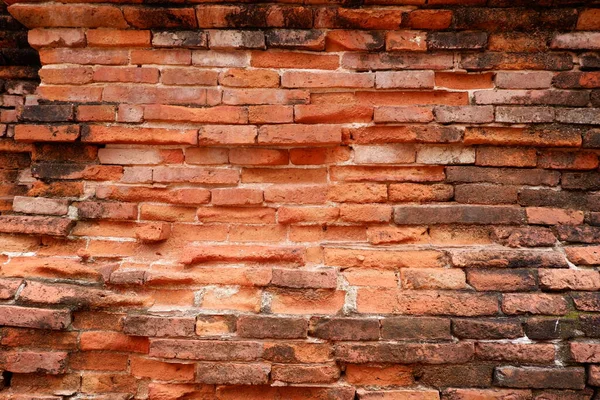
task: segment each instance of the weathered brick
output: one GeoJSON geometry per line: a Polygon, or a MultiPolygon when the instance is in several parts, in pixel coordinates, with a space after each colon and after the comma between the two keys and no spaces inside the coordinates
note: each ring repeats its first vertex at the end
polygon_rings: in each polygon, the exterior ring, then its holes
{"type": "Polygon", "coordinates": [[[329,383],[334,382],[340,377],[340,371],[338,365],[320,365],[316,364],[310,365],[299,365],[277,364],[272,366],[271,374],[271,378],[276,381],[292,383],[329,383]]]}
{"type": "Polygon", "coordinates": [[[333,340],[337,341],[344,340],[351,340],[355,341],[362,340],[375,340],[379,339],[379,322],[376,320],[368,319],[346,318],[320,318],[316,317],[311,319],[309,332],[311,336],[329,340],[333,340]]]}
{"type": "Polygon", "coordinates": [[[124,7],[123,12],[125,18],[130,25],[139,29],[166,28],[195,28],[198,26],[194,9],[190,8],[178,8],[124,7]]]}
{"type": "Polygon", "coordinates": [[[565,315],[568,311],[568,305],[566,300],[562,295],[540,294],[534,293],[530,294],[526,293],[521,293],[517,294],[507,294],[503,295],[502,308],[505,313],[510,315],[517,314],[524,314],[528,313],[533,314],[558,315],[565,315]]]}
{"type": "Polygon", "coordinates": [[[60,5],[26,4],[15,4],[11,6],[11,13],[22,23],[30,28],[41,27],[73,27],[77,28],[84,27],[89,28],[104,27],[127,28],[128,24],[124,18],[121,10],[115,6],[109,5],[65,4],[60,5]]]}
{"type": "Polygon", "coordinates": [[[482,206],[460,205],[433,205],[429,206],[399,206],[394,208],[394,220],[396,224],[447,224],[451,223],[466,224],[519,224],[523,222],[525,218],[524,212],[519,207],[503,206],[482,206]]]}
{"type": "Polygon", "coordinates": [[[502,387],[529,388],[539,388],[543,389],[547,388],[566,389],[582,389],[585,385],[585,369],[577,367],[555,368],[519,367],[497,367],[494,372],[494,383],[502,387]]]}
{"type": "Polygon", "coordinates": [[[195,319],[183,317],[168,317],[164,318],[159,316],[131,315],[124,319],[124,332],[129,335],[138,336],[193,336],[195,328],[195,319]]]}
{"type": "Polygon", "coordinates": [[[550,47],[554,49],[600,49],[600,45],[597,44],[600,39],[600,33],[596,32],[574,32],[570,33],[556,34],[553,38],[550,47]]]}
{"type": "Polygon", "coordinates": [[[392,344],[394,343],[379,342],[381,343],[340,343],[335,346],[335,355],[337,359],[345,362],[356,363],[361,363],[376,362],[409,364],[413,363],[436,364],[447,363],[466,362],[472,359],[474,352],[473,344],[467,343],[458,344],[448,343],[431,344],[421,343],[392,344]]]}
{"type": "Polygon", "coordinates": [[[50,309],[30,308],[11,305],[3,305],[0,309],[0,320],[2,325],[9,326],[15,326],[39,329],[50,329],[57,330],[66,329],[71,323],[71,313],[65,309],[50,309]]]}
{"type": "Polygon", "coordinates": [[[271,366],[263,363],[259,364],[219,363],[198,363],[196,371],[196,380],[202,383],[209,384],[252,385],[265,384],[268,382],[271,366]]]}
{"type": "Polygon", "coordinates": [[[513,339],[523,336],[523,329],[520,321],[515,318],[507,318],[485,319],[480,318],[478,319],[452,319],[452,331],[454,335],[460,338],[475,339],[513,339]]]}
{"type": "Polygon", "coordinates": [[[237,334],[242,337],[253,338],[271,338],[288,339],[303,338],[307,336],[307,330],[308,324],[307,320],[300,318],[272,317],[270,316],[240,316],[237,321],[237,334]]]}
{"type": "Polygon", "coordinates": [[[385,43],[385,36],[380,32],[376,32],[344,30],[333,30],[326,33],[326,47],[327,51],[342,51],[346,50],[361,51],[374,51],[383,50],[385,43]]]}
{"type": "Polygon", "coordinates": [[[382,339],[395,340],[446,340],[451,338],[450,327],[450,320],[442,318],[414,317],[394,317],[380,320],[381,326],[381,335],[382,339]]]}
{"type": "MultiPolygon", "coordinates": [[[[208,43],[207,34],[203,32],[191,31],[154,31],[152,34],[152,46],[157,47],[173,47],[196,48],[208,48],[208,43]]],[[[159,28],[163,28],[162,24],[159,28]]]]}

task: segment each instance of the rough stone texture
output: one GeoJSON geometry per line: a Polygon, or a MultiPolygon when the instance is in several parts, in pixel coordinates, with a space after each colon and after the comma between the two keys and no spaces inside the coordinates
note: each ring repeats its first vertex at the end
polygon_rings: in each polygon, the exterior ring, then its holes
{"type": "Polygon", "coordinates": [[[14,400],[100,399],[425,400],[590,400],[600,385],[600,170],[600,5],[599,1],[551,0],[181,1],[10,0],[0,10],[0,372],[0,398],[14,400]]]}

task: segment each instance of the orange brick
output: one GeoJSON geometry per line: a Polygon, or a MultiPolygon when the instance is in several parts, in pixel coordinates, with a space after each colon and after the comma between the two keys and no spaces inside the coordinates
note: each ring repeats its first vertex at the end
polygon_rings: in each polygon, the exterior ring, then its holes
{"type": "Polygon", "coordinates": [[[151,33],[150,31],[135,30],[124,30],[102,29],[97,30],[93,29],[86,32],[87,42],[89,47],[150,47],[151,33]]]}

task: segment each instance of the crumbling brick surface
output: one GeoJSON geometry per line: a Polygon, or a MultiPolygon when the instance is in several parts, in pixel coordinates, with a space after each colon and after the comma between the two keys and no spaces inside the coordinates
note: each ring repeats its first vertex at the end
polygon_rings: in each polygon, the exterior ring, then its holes
{"type": "Polygon", "coordinates": [[[593,0],[412,0],[227,2],[193,0],[162,2],[72,0],[67,2],[12,0],[0,9],[0,370],[4,371],[0,400],[58,399],[465,400],[591,400],[600,386],[600,2],[593,0]]]}

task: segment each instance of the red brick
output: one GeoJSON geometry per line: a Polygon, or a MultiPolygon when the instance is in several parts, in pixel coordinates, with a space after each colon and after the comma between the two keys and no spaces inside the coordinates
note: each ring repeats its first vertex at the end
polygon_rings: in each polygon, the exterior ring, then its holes
{"type": "Polygon", "coordinates": [[[376,72],[376,87],[385,89],[398,88],[411,88],[415,89],[428,88],[434,88],[434,73],[431,71],[417,71],[413,72],[405,71],[399,71],[389,72],[376,72]]]}
{"type": "Polygon", "coordinates": [[[600,9],[586,9],[580,13],[577,23],[577,30],[600,30],[600,9]]]}
{"type": "Polygon", "coordinates": [[[199,208],[197,212],[197,216],[200,221],[205,222],[258,223],[274,223],[276,211],[272,208],[251,208],[221,207],[208,207],[204,208],[199,208]]]}
{"type": "Polygon", "coordinates": [[[85,122],[97,121],[106,122],[111,122],[115,120],[115,107],[107,105],[88,105],[86,106],[79,106],[77,109],[77,120],[85,122]]]}
{"type": "Polygon", "coordinates": [[[456,122],[461,123],[482,123],[493,122],[494,118],[494,111],[493,107],[487,106],[440,106],[434,108],[434,113],[436,121],[443,123],[452,123],[456,122]]]}
{"type": "Polygon", "coordinates": [[[375,51],[383,49],[385,40],[383,35],[379,32],[369,32],[345,30],[333,30],[326,33],[326,51],[333,51],[355,50],[362,51],[375,51]]]}
{"type": "Polygon", "coordinates": [[[120,186],[99,186],[96,190],[96,197],[100,199],[108,199],[126,202],[161,202],[177,204],[188,204],[193,205],[209,203],[210,198],[210,191],[203,188],[191,188],[171,189],[138,187],[120,186]]]}
{"type": "Polygon", "coordinates": [[[508,148],[486,147],[477,147],[476,164],[483,166],[503,166],[526,167],[535,167],[537,164],[537,154],[534,149],[520,148],[508,148]]]}
{"type": "Polygon", "coordinates": [[[453,59],[450,55],[441,54],[399,53],[345,53],[342,57],[342,66],[347,69],[360,71],[375,70],[400,69],[425,69],[442,70],[451,68],[453,59]]]}
{"type": "Polygon", "coordinates": [[[112,30],[103,29],[101,30],[87,30],[86,34],[88,46],[93,47],[150,47],[151,34],[150,31],[133,30],[112,30]]]}
{"type": "Polygon", "coordinates": [[[251,64],[253,67],[268,68],[305,69],[313,69],[334,70],[339,67],[339,56],[335,55],[331,55],[308,53],[296,53],[284,51],[268,50],[269,51],[255,52],[251,52],[251,64]]]}
{"type": "Polygon", "coordinates": [[[271,368],[269,364],[249,364],[227,363],[199,363],[196,372],[196,381],[208,384],[250,385],[267,384],[271,368]]]}
{"type": "Polygon", "coordinates": [[[271,292],[273,297],[271,307],[273,313],[292,314],[306,315],[309,311],[312,314],[334,314],[339,312],[344,305],[345,293],[341,291],[321,289],[278,289],[271,292]]]}
{"type": "Polygon", "coordinates": [[[80,128],[78,125],[59,125],[55,126],[49,125],[17,125],[15,128],[15,140],[26,142],[33,142],[37,141],[50,142],[73,142],[79,138],[80,128]]]}
{"type": "Polygon", "coordinates": [[[536,53],[515,53],[489,52],[487,53],[475,53],[462,57],[460,64],[461,67],[469,71],[484,71],[497,69],[512,70],[522,70],[526,69],[535,70],[555,70],[559,71],[572,69],[573,63],[573,59],[571,55],[566,53],[548,53],[544,52],[536,53]]]}
{"type": "Polygon", "coordinates": [[[471,360],[473,356],[474,351],[472,343],[439,343],[434,344],[418,343],[392,343],[381,342],[377,343],[342,343],[337,345],[335,351],[336,358],[343,361],[353,363],[368,363],[368,362],[409,364],[416,363],[432,364],[455,363],[463,363],[471,360]]]}
{"type": "Polygon", "coordinates": [[[325,123],[349,123],[370,122],[373,117],[373,109],[368,106],[353,105],[349,106],[341,105],[318,105],[298,105],[294,107],[294,120],[298,123],[314,124],[325,123]]]}
{"type": "Polygon", "coordinates": [[[333,289],[337,287],[337,275],[335,270],[331,269],[307,270],[286,269],[282,268],[275,268],[273,271],[273,275],[271,283],[276,286],[295,288],[326,288],[333,289]]]}
{"type": "Polygon", "coordinates": [[[85,32],[81,29],[33,29],[28,32],[28,40],[30,45],[35,48],[56,47],[83,47],[86,42],[85,32]]]}
{"type": "Polygon", "coordinates": [[[58,215],[66,215],[68,212],[68,201],[59,199],[53,199],[37,197],[38,198],[15,196],[13,200],[13,210],[17,212],[29,214],[58,215]]]}
{"type": "Polygon", "coordinates": [[[316,223],[331,222],[336,221],[339,216],[340,210],[336,207],[280,207],[278,210],[278,221],[283,224],[289,224],[311,222],[316,223]]]}
{"type": "Polygon", "coordinates": [[[99,393],[113,391],[126,393],[135,391],[137,387],[137,380],[135,377],[128,375],[121,375],[110,373],[94,373],[88,372],[80,376],[81,388],[80,390],[85,393],[99,393]]]}
{"type": "Polygon", "coordinates": [[[130,369],[133,376],[145,378],[150,378],[168,381],[191,381],[194,377],[195,364],[170,363],[139,357],[130,357],[130,369]]]}
{"type": "Polygon", "coordinates": [[[91,65],[95,64],[106,65],[124,65],[128,63],[128,53],[126,50],[106,49],[95,49],[59,48],[57,49],[50,49],[40,50],[40,59],[45,64],[76,64],[91,65]]]}
{"type": "Polygon", "coordinates": [[[222,103],[229,105],[251,105],[274,104],[297,104],[308,103],[309,93],[305,90],[290,90],[270,88],[251,88],[249,89],[224,89],[222,97],[222,103]]]}
{"type": "Polygon", "coordinates": [[[567,256],[572,263],[583,265],[600,265],[600,246],[574,247],[566,247],[565,249],[567,256]]]}
{"type": "Polygon", "coordinates": [[[374,113],[374,120],[376,123],[391,122],[402,122],[400,123],[413,122],[424,123],[433,121],[434,117],[431,107],[411,107],[403,106],[399,107],[395,106],[385,106],[383,107],[376,107],[374,113]]]}
{"type": "Polygon", "coordinates": [[[18,279],[13,280],[11,279],[0,279],[0,299],[5,300],[11,300],[15,295],[22,283],[22,280],[18,279]]]}
{"type": "Polygon", "coordinates": [[[159,78],[159,71],[157,68],[137,67],[125,67],[121,68],[107,67],[99,67],[95,69],[93,76],[93,81],[98,82],[121,82],[144,83],[157,83],[159,78]]]}
{"type": "Polygon", "coordinates": [[[258,137],[258,143],[263,144],[279,144],[277,145],[294,144],[310,145],[315,144],[335,144],[341,142],[341,128],[333,125],[270,125],[260,127],[258,137]]]}
{"type": "Polygon", "coordinates": [[[73,220],[62,218],[28,216],[12,216],[6,215],[4,216],[0,216],[0,232],[11,233],[17,233],[39,235],[67,236],[73,225],[73,220]]]}
{"type": "Polygon", "coordinates": [[[291,383],[329,383],[334,382],[340,377],[340,371],[338,365],[301,365],[277,364],[272,366],[271,376],[272,380],[291,383]]]}
{"type": "Polygon", "coordinates": [[[265,202],[291,204],[323,204],[327,199],[327,188],[323,185],[279,185],[275,187],[271,186],[264,191],[265,202]]]}
{"type": "Polygon", "coordinates": [[[11,13],[22,23],[30,28],[41,27],[74,27],[78,28],[82,27],[89,28],[103,27],[124,28],[128,27],[121,10],[115,6],[109,5],[63,4],[54,5],[32,4],[15,4],[10,7],[11,13]]]}
{"type": "Polygon", "coordinates": [[[326,164],[345,161],[350,159],[350,148],[341,146],[339,147],[329,148],[325,147],[321,148],[316,147],[314,148],[296,148],[290,150],[290,159],[293,164],[298,165],[311,165],[326,164]]]}
{"type": "Polygon", "coordinates": [[[449,28],[452,21],[452,11],[448,10],[414,10],[409,15],[409,19],[408,23],[411,28],[433,30],[441,29],[440,30],[449,28]]]}
{"type": "Polygon", "coordinates": [[[237,334],[242,337],[255,338],[275,338],[284,339],[305,338],[307,333],[307,320],[300,318],[286,318],[266,316],[241,316],[237,321],[237,334]]]}
{"type": "Polygon", "coordinates": [[[105,331],[87,331],[81,333],[80,340],[80,349],[88,351],[91,350],[107,350],[138,353],[148,353],[150,345],[148,338],[142,337],[131,337],[121,333],[105,331]]]}
{"type": "Polygon", "coordinates": [[[427,50],[427,35],[425,32],[415,31],[391,31],[386,33],[386,50],[391,51],[418,51],[423,52],[427,50]]]}
{"type": "Polygon", "coordinates": [[[551,128],[545,129],[534,129],[494,127],[466,128],[464,140],[466,144],[472,144],[505,145],[551,147],[577,147],[581,145],[581,136],[579,132],[566,130],[562,131],[558,131],[551,128]]]}
{"type": "Polygon", "coordinates": [[[286,150],[264,149],[236,148],[230,150],[229,157],[230,164],[249,165],[288,165],[288,154],[286,150]]]}
{"type": "Polygon", "coordinates": [[[403,386],[409,386],[414,382],[412,367],[401,365],[381,365],[359,364],[348,364],[346,367],[346,378],[349,383],[360,386],[372,385],[383,386],[381,387],[394,385],[403,386]]]}
{"type": "Polygon", "coordinates": [[[233,87],[279,87],[279,73],[271,70],[256,70],[234,69],[230,69],[220,73],[219,78],[219,83],[224,86],[233,87]]]}
{"type": "Polygon", "coordinates": [[[233,188],[229,189],[213,189],[211,192],[212,197],[211,202],[216,205],[221,206],[252,205],[261,204],[263,201],[263,191],[256,189],[233,188]]]}
{"type": "Polygon", "coordinates": [[[355,88],[369,88],[374,86],[375,76],[369,73],[363,74],[342,73],[334,72],[292,72],[283,72],[281,83],[282,87],[293,88],[313,88],[326,87],[355,88]]]}
{"type": "Polygon", "coordinates": [[[274,29],[265,33],[266,44],[268,48],[279,48],[305,50],[325,50],[325,36],[324,32],[316,30],[306,30],[274,29]]]}
{"type": "Polygon", "coordinates": [[[344,267],[392,269],[406,267],[421,268],[444,267],[444,261],[441,253],[433,250],[391,250],[385,251],[337,248],[325,248],[325,265],[344,267]]]}
{"type": "Polygon", "coordinates": [[[137,104],[151,104],[155,103],[170,104],[189,104],[206,105],[206,89],[194,87],[180,87],[176,88],[172,87],[136,86],[118,85],[107,85],[104,89],[102,97],[103,101],[108,102],[119,102],[137,104]]]}
{"type": "Polygon", "coordinates": [[[158,128],[139,128],[124,126],[111,126],[91,125],[83,132],[81,140],[84,142],[95,143],[145,144],[197,144],[197,130],[192,130],[160,129],[158,128]]]}
{"type": "Polygon", "coordinates": [[[581,389],[585,387],[585,369],[576,367],[556,368],[542,368],[512,367],[508,366],[506,367],[499,367],[495,369],[494,376],[494,383],[499,386],[504,387],[527,388],[546,388],[569,389],[581,389]]]}
{"type": "Polygon", "coordinates": [[[494,86],[493,82],[494,74],[490,73],[476,73],[472,74],[468,73],[440,72],[435,72],[435,86],[443,88],[457,89],[461,90],[476,89],[493,88],[494,86]]]}
{"type": "Polygon", "coordinates": [[[228,163],[229,157],[229,153],[228,149],[214,148],[187,148],[185,151],[185,159],[187,164],[211,165],[224,164],[228,163]]]}
{"type": "Polygon", "coordinates": [[[173,317],[164,318],[157,316],[131,315],[124,319],[124,333],[136,336],[193,336],[195,327],[195,318],[173,317]]]}
{"type": "Polygon", "coordinates": [[[91,82],[92,80],[93,69],[90,67],[68,67],[52,68],[44,67],[39,72],[41,79],[47,84],[82,84],[91,82]]]}
{"type": "Polygon", "coordinates": [[[289,123],[293,122],[293,114],[294,110],[292,106],[280,105],[259,105],[257,106],[250,106],[248,109],[248,117],[250,123],[289,123]]]}
{"type": "Polygon", "coordinates": [[[498,311],[498,302],[496,297],[488,294],[456,293],[446,293],[431,291],[415,291],[399,292],[395,289],[382,289],[362,288],[358,290],[357,305],[358,313],[397,313],[413,315],[440,315],[473,316],[495,315],[498,311]]]}
{"type": "Polygon", "coordinates": [[[377,244],[408,243],[420,243],[429,239],[426,228],[416,227],[369,227],[367,231],[367,236],[370,243],[377,244]]]}
{"type": "Polygon", "coordinates": [[[201,340],[152,339],[149,356],[154,357],[167,358],[176,358],[184,360],[223,361],[250,361],[260,357],[263,350],[261,343],[253,341],[223,341],[201,340]]]}
{"type": "Polygon", "coordinates": [[[445,389],[443,393],[443,400],[476,400],[480,399],[499,400],[503,399],[526,400],[531,398],[532,394],[530,390],[526,389],[463,389],[454,388],[450,389],[445,389]]]}
{"type": "Polygon", "coordinates": [[[583,290],[594,291],[600,289],[600,276],[597,271],[587,270],[539,270],[539,277],[541,287],[547,290],[583,290]]]}
{"type": "Polygon", "coordinates": [[[67,310],[56,309],[52,310],[35,308],[29,308],[10,305],[3,305],[0,309],[0,323],[5,326],[15,326],[39,329],[52,329],[56,330],[65,329],[71,324],[71,313],[67,310]]]}
{"type": "Polygon", "coordinates": [[[5,370],[15,373],[34,373],[34,372],[50,374],[60,374],[66,371],[65,365],[66,363],[67,353],[63,352],[40,352],[18,351],[2,351],[0,354],[0,360],[5,370]]]}
{"type": "Polygon", "coordinates": [[[137,204],[120,203],[98,202],[86,201],[88,202],[75,203],[80,218],[89,219],[137,219],[138,211],[137,204]]]}
{"type": "Polygon", "coordinates": [[[75,354],[72,354],[69,359],[69,364],[70,368],[77,370],[111,371],[124,371],[127,369],[128,359],[128,355],[115,353],[103,352],[79,352],[75,354]]]}
{"type": "Polygon", "coordinates": [[[265,49],[265,40],[264,33],[260,31],[240,31],[226,30],[228,31],[211,30],[209,33],[209,47],[212,49],[260,49],[265,49]]]}
{"type": "Polygon", "coordinates": [[[408,289],[452,289],[450,290],[464,289],[466,286],[465,272],[453,269],[432,269],[406,268],[401,270],[401,280],[403,288],[408,289]]]}
{"type": "Polygon", "coordinates": [[[538,166],[542,168],[557,169],[582,170],[592,170],[597,168],[599,163],[597,155],[590,152],[572,152],[550,151],[542,151],[538,159],[538,166]]]}
{"type": "Polygon", "coordinates": [[[382,339],[395,340],[445,340],[451,338],[450,327],[450,319],[431,317],[391,317],[389,318],[380,319],[381,329],[381,335],[382,339]]]}
{"type": "Polygon", "coordinates": [[[408,389],[394,390],[384,390],[370,391],[359,389],[358,394],[360,399],[368,400],[383,399],[403,399],[414,400],[418,399],[427,400],[439,400],[439,393],[435,390],[412,390],[408,389]]]}
{"type": "Polygon", "coordinates": [[[340,207],[339,220],[347,222],[375,222],[382,223],[387,222],[391,219],[392,213],[392,207],[387,205],[374,205],[362,204],[358,205],[350,204],[342,204],[340,207]]]}
{"type": "Polygon", "coordinates": [[[503,296],[502,305],[503,311],[507,314],[524,314],[528,313],[533,314],[558,315],[565,315],[568,311],[568,305],[566,300],[562,295],[543,294],[531,293],[533,294],[523,293],[518,294],[507,294],[503,296]]]}
{"type": "Polygon", "coordinates": [[[555,360],[555,347],[551,344],[517,344],[503,343],[481,342],[475,344],[475,354],[478,359],[487,360],[540,364],[551,363],[555,360]]]}
{"type": "Polygon", "coordinates": [[[339,184],[330,186],[328,192],[327,196],[330,201],[355,203],[372,202],[385,202],[387,198],[387,189],[383,184],[361,183],[349,183],[347,184],[339,184]]]}
{"type": "Polygon", "coordinates": [[[195,28],[198,26],[194,9],[190,8],[175,8],[125,7],[123,11],[125,18],[129,24],[138,29],[165,28],[195,28]]]}
{"type": "Polygon", "coordinates": [[[600,33],[596,32],[574,32],[570,33],[555,34],[549,46],[553,49],[600,49],[598,42],[600,38],[600,33]]]}
{"type": "Polygon", "coordinates": [[[252,246],[220,245],[222,246],[207,246],[190,248],[190,250],[182,259],[183,264],[189,264],[213,261],[242,260],[261,262],[273,262],[302,263],[304,260],[304,253],[301,248],[288,246],[284,247],[252,246]]]}

